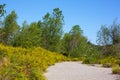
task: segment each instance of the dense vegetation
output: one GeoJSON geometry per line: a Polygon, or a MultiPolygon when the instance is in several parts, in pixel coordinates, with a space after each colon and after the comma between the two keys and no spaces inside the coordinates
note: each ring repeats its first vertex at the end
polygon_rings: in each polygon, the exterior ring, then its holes
{"type": "Polygon", "coordinates": [[[65,61],[66,59],[67,58],[57,53],[54,53],[46,50],[40,47],[32,49],[28,49],[17,47],[16,48],[5,46],[0,44],[0,55],[1,53],[0,58],[0,80],[42,80],[46,79],[44,78],[42,73],[46,70],[47,67],[56,63],[56,62],[65,61]]]}
{"type": "MultiPolygon", "coordinates": [[[[107,27],[106,25],[102,25],[100,29],[97,34],[97,39],[98,45],[93,44],[83,35],[83,31],[79,25],[74,25],[70,31],[66,33],[63,32],[64,21],[64,17],[61,10],[59,8],[55,8],[52,13],[46,13],[41,20],[27,24],[27,21],[24,21],[22,26],[20,26],[17,22],[17,17],[18,17],[15,11],[11,11],[11,13],[4,17],[0,22],[0,43],[3,44],[0,48],[1,58],[1,65],[0,67],[1,71],[0,73],[3,79],[7,79],[12,80],[16,78],[33,79],[31,80],[38,79],[42,80],[42,73],[48,66],[57,62],[65,60],[66,58],[59,54],[62,54],[74,60],[81,60],[84,62],[82,63],[92,64],[96,63],[103,64],[103,66],[108,67],[113,67],[113,73],[118,73],[120,74],[120,45],[120,24],[116,22],[116,19],[113,23],[113,24],[107,27]],[[13,47],[6,47],[8,46],[12,46],[13,47]],[[49,50],[50,51],[46,51],[45,49],[49,50]],[[53,53],[52,52],[56,52],[58,53],[53,53]],[[3,46],[3,45],[7,45],[7,46],[3,46]],[[41,74],[37,74],[40,72],[41,74]],[[15,47],[17,48],[12,48],[15,47]],[[9,73],[12,72],[14,73],[9,73]]],[[[1,5],[0,6],[0,18],[1,18],[3,17],[6,12],[4,9],[5,5],[5,4],[1,5]]]]}
{"type": "Polygon", "coordinates": [[[9,45],[15,47],[30,48],[41,47],[51,51],[61,53],[69,57],[78,58],[84,56],[90,55],[94,52],[95,52],[95,56],[98,51],[96,50],[94,45],[89,42],[85,36],[83,36],[83,32],[79,25],[77,25],[73,26],[71,30],[63,35],[63,30],[62,28],[64,24],[64,17],[61,10],[59,8],[55,8],[51,14],[49,13],[45,14],[45,16],[43,16],[42,20],[40,20],[37,22],[33,22],[29,24],[28,25],[26,21],[24,21],[22,26],[19,26],[17,22],[17,15],[15,11],[13,11],[5,17],[1,24],[0,33],[0,42],[5,45],[9,45]]]}

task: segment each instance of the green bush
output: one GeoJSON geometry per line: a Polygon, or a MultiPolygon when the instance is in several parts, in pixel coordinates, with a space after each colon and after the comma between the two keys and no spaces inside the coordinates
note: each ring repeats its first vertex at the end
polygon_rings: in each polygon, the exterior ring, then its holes
{"type": "Polygon", "coordinates": [[[95,64],[99,63],[99,60],[97,58],[93,57],[87,57],[83,59],[83,63],[86,64],[95,64]]]}

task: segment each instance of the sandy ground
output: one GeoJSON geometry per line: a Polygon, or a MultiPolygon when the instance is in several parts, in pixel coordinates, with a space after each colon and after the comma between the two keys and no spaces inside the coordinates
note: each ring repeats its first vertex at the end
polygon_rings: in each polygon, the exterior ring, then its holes
{"type": "Polygon", "coordinates": [[[79,62],[61,62],[63,63],[58,63],[53,66],[49,67],[46,73],[44,74],[48,80],[120,80],[119,76],[117,75],[113,75],[111,71],[111,68],[104,68],[100,67],[90,66],[83,64],[82,64],[79,62]]]}

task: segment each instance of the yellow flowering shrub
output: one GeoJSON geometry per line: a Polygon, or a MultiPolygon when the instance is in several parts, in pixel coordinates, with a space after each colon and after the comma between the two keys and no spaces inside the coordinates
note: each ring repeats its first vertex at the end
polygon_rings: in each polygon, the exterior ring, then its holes
{"type": "Polygon", "coordinates": [[[0,80],[45,80],[45,78],[42,74],[48,67],[49,66],[55,64],[57,62],[64,61],[66,60],[66,56],[65,58],[64,56],[57,53],[54,53],[44,49],[40,47],[33,49],[28,49],[17,47],[16,48],[8,46],[3,46],[5,45],[0,44],[0,80]]]}
{"type": "Polygon", "coordinates": [[[104,67],[111,67],[115,65],[115,64],[119,64],[119,59],[115,58],[111,56],[110,56],[106,58],[101,60],[101,65],[102,63],[104,67]]]}
{"type": "Polygon", "coordinates": [[[112,73],[115,74],[120,74],[120,66],[116,64],[117,65],[112,66],[112,73]]]}

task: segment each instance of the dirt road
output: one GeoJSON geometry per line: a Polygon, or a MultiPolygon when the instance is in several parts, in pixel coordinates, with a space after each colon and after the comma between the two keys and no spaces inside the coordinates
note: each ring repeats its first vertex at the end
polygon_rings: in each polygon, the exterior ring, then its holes
{"type": "Polygon", "coordinates": [[[104,68],[100,67],[90,66],[83,64],[82,64],[79,62],[64,62],[60,63],[57,63],[56,65],[49,67],[47,71],[44,75],[46,76],[48,80],[120,80],[119,76],[117,75],[113,75],[111,69],[112,68],[104,68]]]}

